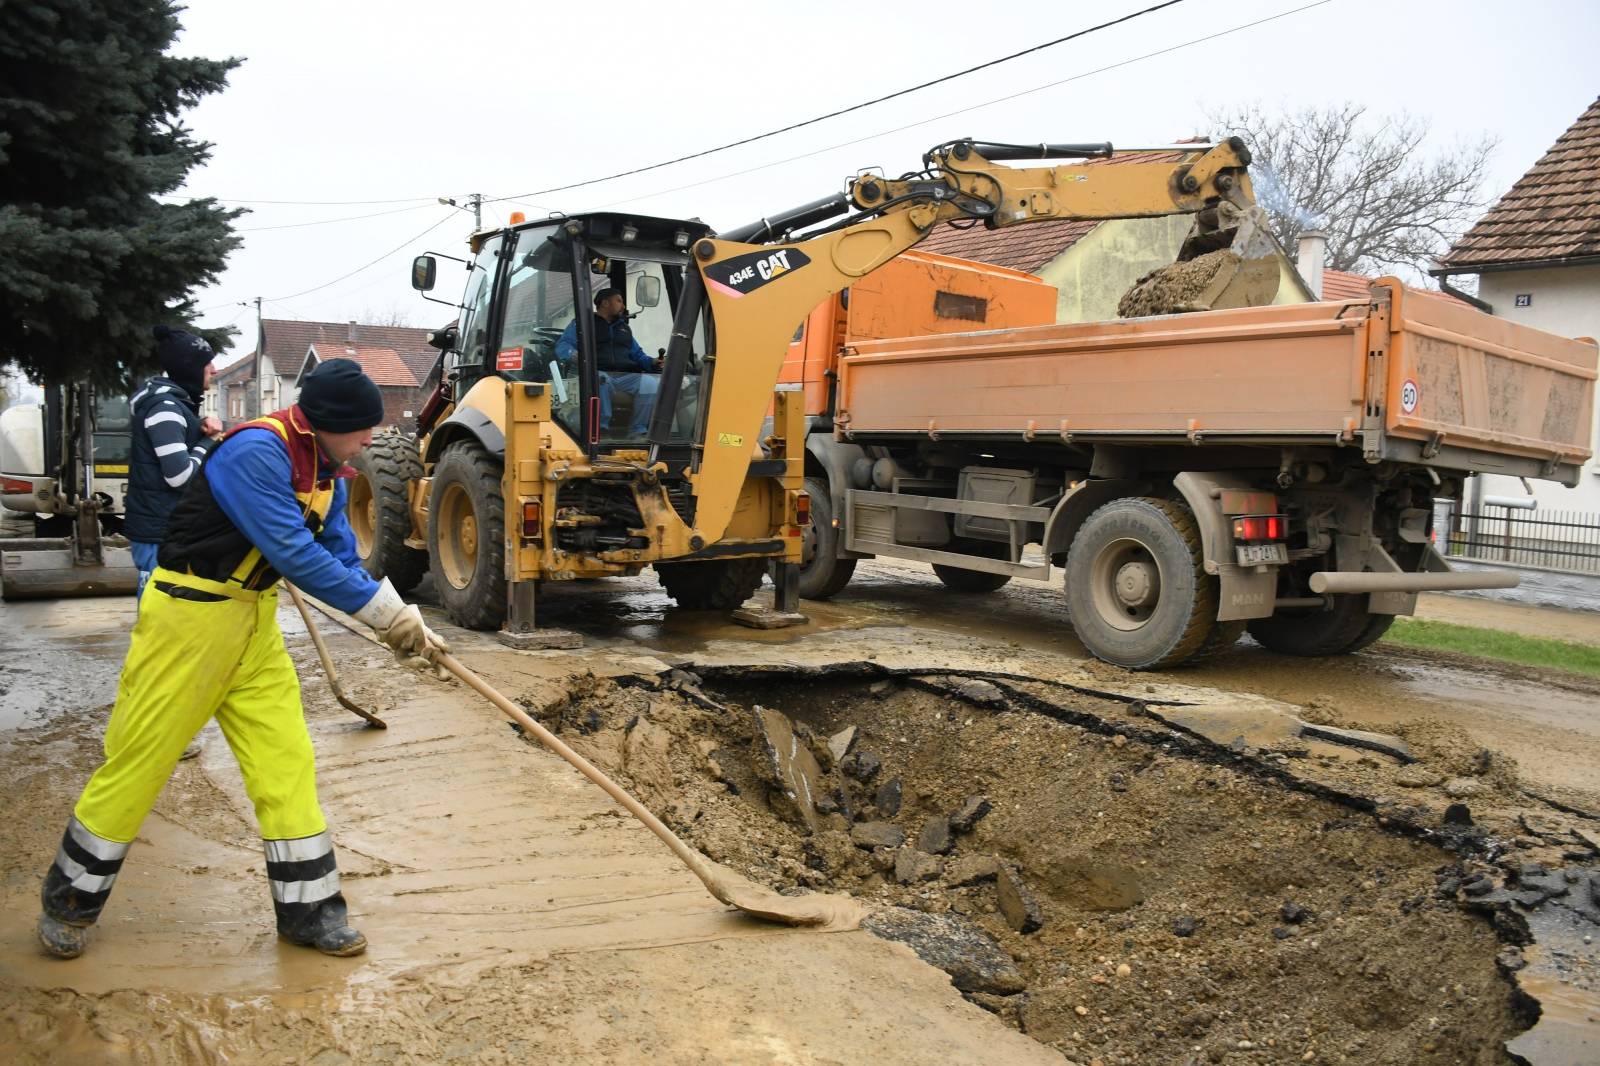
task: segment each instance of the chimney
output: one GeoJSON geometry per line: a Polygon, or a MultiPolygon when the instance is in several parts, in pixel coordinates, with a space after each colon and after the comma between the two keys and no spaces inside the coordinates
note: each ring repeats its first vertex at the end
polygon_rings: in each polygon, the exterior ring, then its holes
{"type": "Polygon", "coordinates": [[[1327,240],[1326,233],[1320,230],[1308,229],[1301,232],[1298,240],[1297,259],[1297,269],[1310,290],[1314,299],[1321,300],[1323,291],[1323,279],[1327,240]]]}
{"type": "Polygon", "coordinates": [[[354,349],[357,345],[357,323],[354,319],[348,322],[347,341],[347,348],[354,349]]]}

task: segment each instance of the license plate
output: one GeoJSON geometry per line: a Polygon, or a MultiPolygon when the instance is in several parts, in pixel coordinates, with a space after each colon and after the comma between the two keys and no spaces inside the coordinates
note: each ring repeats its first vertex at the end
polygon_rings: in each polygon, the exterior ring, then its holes
{"type": "Polygon", "coordinates": [[[1279,543],[1269,543],[1267,544],[1243,545],[1236,546],[1238,564],[1242,566],[1252,566],[1268,564],[1286,564],[1288,561],[1286,545],[1279,543]]]}

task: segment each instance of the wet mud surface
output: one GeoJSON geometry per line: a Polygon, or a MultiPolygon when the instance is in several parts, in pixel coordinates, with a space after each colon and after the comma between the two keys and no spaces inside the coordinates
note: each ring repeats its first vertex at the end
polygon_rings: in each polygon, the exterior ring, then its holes
{"type": "Polygon", "coordinates": [[[1379,648],[1347,659],[1307,664],[1244,643],[1204,669],[1135,675],[1083,660],[1054,587],[1022,583],[958,603],[924,571],[870,562],[836,601],[806,606],[810,625],[762,633],[670,608],[652,578],[562,586],[541,597],[541,621],[583,634],[580,652],[510,653],[480,635],[450,631],[462,659],[618,777],[705,853],[766,886],[848,892],[875,908],[866,931],[806,934],[752,922],[721,906],[641,827],[463,688],[397,670],[384,652],[320,617],[350,695],[388,718],[389,732],[369,731],[332,701],[292,610],[279,613],[300,673],[328,812],[355,919],[374,945],[361,960],[328,960],[276,942],[251,812],[221,736],[179,768],[137,843],[85,961],[61,965],[37,956],[30,936],[40,876],[97,751],[133,614],[122,600],[0,608],[0,1044],[22,1062],[1034,1062],[1428,1062],[1592,1062],[1597,1003],[1589,873],[1600,859],[1600,730],[1584,683],[1379,648]],[[787,719],[827,785],[808,815],[787,798],[757,704],[787,719]],[[1308,729],[1373,729],[1404,743],[1405,758],[1314,736],[1308,729]],[[1000,688],[1002,704],[954,691],[974,679],[1000,688]],[[977,797],[990,809],[940,839],[977,797]],[[826,741],[855,726],[851,748],[835,757],[826,741]]]}

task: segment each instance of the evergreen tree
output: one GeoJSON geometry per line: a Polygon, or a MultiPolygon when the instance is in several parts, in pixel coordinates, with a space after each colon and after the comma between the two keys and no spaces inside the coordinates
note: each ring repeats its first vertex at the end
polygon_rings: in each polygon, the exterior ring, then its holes
{"type": "MultiPolygon", "coordinates": [[[[13,365],[35,381],[55,383],[86,379],[123,387],[151,364],[153,324],[192,326],[195,289],[215,281],[228,255],[240,242],[230,223],[243,212],[224,208],[213,198],[164,203],[157,199],[179,190],[189,170],[207,161],[211,145],[194,139],[181,121],[181,112],[225,86],[228,72],[242,61],[166,56],[180,28],[179,6],[167,0],[0,0],[0,366],[13,365]]],[[[227,336],[208,332],[215,344],[227,336]]]]}

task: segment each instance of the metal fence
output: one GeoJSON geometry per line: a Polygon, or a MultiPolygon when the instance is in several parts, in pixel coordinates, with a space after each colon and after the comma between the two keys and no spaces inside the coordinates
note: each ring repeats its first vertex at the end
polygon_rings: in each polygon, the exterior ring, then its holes
{"type": "Polygon", "coordinates": [[[1475,511],[1441,504],[1435,516],[1435,543],[1441,554],[1489,562],[1500,562],[1585,573],[1600,573],[1600,512],[1542,511],[1507,508],[1490,504],[1475,511]]]}

